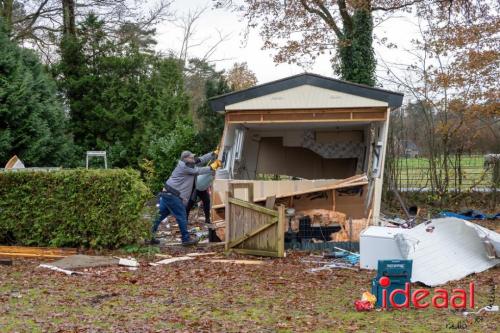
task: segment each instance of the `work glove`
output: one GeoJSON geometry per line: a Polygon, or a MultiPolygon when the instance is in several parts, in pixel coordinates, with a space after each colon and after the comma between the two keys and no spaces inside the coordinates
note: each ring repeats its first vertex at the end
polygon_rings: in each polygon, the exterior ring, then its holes
{"type": "Polygon", "coordinates": [[[215,160],[214,162],[210,164],[210,168],[215,171],[216,170],[222,166],[222,162],[219,160],[215,160]]]}

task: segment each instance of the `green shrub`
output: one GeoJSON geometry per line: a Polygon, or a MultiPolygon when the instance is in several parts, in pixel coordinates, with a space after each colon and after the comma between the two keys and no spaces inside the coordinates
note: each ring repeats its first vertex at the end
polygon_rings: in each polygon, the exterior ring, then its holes
{"type": "Polygon", "coordinates": [[[0,243],[43,246],[80,246],[94,248],[114,248],[131,243],[149,234],[150,222],[141,218],[144,204],[150,194],[137,172],[122,169],[102,170],[93,170],[75,169],[52,172],[34,172],[28,171],[0,173],[0,243]]]}
{"type": "Polygon", "coordinates": [[[166,181],[177,164],[183,150],[189,150],[195,153],[199,153],[196,148],[196,132],[192,121],[188,118],[179,118],[176,122],[175,126],[168,136],[157,138],[150,143],[148,154],[148,158],[143,160],[141,167],[146,183],[153,192],[158,192],[162,188],[165,181],[166,181]]]}

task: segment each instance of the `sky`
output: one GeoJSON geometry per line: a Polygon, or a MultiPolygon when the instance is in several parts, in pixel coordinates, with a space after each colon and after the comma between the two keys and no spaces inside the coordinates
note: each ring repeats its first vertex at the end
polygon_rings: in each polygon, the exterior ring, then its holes
{"type": "MultiPolygon", "coordinates": [[[[275,80],[295,74],[303,73],[305,69],[293,64],[277,64],[273,62],[273,50],[262,50],[263,41],[258,33],[258,29],[251,30],[247,42],[243,44],[243,36],[246,24],[236,13],[223,9],[214,9],[212,0],[175,0],[171,8],[177,17],[182,17],[195,10],[209,6],[195,25],[195,32],[192,43],[196,44],[203,41],[202,45],[189,49],[188,57],[202,57],[207,51],[218,39],[218,31],[224,34],[230,34],[229,38],[217,48],[211,58],[214,62],[218,70],[230,68],[236,62],[247,62],[249,68],[256,74],[259,84],[275,80]]],[[[379,37],[387,37],[389,41],[398,45],[398,49],[391,49],[375,44],[374,46],[379,65],[377,72],[383,76],[385,71],[381,66],[382,62],[401,62],[408,58],[408,54],[403,49],[411,48],[410,40],[418,36],[418,31],[414,19],[407,15],[390,18],[379,25],[375,29],[375,34],[379,37]]],[[[182,29],[178,27],[178,22],[163,22],[157,28],[157,50],[164,52],[174,51],[179,53],[182,43],[182,29]]],[[[324,55],[318,58],[312,67],[306,71],[327,76],[335,77],[328,56],[324,55]]],[[[389,84],[380,79],[378,84],[383,84],[387,88],[394,88],[389,84]]]]}

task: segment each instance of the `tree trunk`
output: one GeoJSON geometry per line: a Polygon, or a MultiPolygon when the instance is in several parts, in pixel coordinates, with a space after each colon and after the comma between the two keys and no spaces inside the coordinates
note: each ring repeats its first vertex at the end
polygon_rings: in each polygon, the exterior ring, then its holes
{"type": "Polygon", "coordinates": [[[352,17],[352,27],[348,25],[344,24],[344,35],[339,39],[338,48],[339,63],[335,71],[345,80],[370,86],[374,86],[376,82],[375,74],[376,62],[372,45],[373,24],[371,11],[366,8],[356,9],[352,17]]]}
{"type": "Polygon", "coordinates": [[[13,5],[13,0],[5,0],[3,1],[2,2],[2,6],[0,9],[0,16],[3,18],[5,26],[8,32],[9,30],[10,32],[12,25],[13,5]]]}
{"type": "Polygon", "coordinates": [[[74,36],[76,35],[75,12],[75,0],[62,0],[63,18],[63,30],[65,37],[70,36],[74,36]]]}

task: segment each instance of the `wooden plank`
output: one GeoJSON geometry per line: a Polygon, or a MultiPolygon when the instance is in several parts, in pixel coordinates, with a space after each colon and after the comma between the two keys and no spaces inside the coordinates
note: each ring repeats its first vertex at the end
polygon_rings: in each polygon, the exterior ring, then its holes
{"type": "Polygon", "coordinates": [[[262,264],[265,262],[261,260],[238,260],[220,259],[212,259],[214,260],[209,260],[209,262],[214,263],[222,263],[239,264],[258,265],[262,264]]]}
{"type": "Polygon", "coordinates": [[[254,184],[251,182],[240,183],[236,182],[237,183],[231,182],[233,191],[232,197],[234,198],[235,196],[235,189],[246,189],[247,191],[247,201],[252,202],[254,201],[254,184]]]}
{"type": "Polygon", "coordinates": [[[232,110],[226,112],[226,119],[227,123],[282,123],[305,122],[347,122],[370,121],[382,121],[386,119],[386,111],[384,107],[367,107],[365,108],[347,108],[303,109],[291,109],[269,110],[232,110]]]}
{"type": "MultiPolygon", "coordinates": [[[[228,203],[226,208],[225,217],[226,226],[225,235],[225,250],[228,251],[229,249],[229,243],[231,228],[230,224],[231,214],[231,204],[229,201],[231,198],[231,191],[227,191],[226,194],[226,202],[228,203]]],[[[231,186],[228,187],[231,189],[231,186]]]]}
{"type": "Polygon", "coordinates": [[[287,115],[291,113],[341,113],[350,112],[354,113],[375,112],[385,112],[387,108],[385,107],[357,107],[353,108],[319,108],[297,109],[285,109],[263,110],[256,109],[252,110],[228,110],[225,115],[253,114],[260,115],[279,114],[283,114],[287,115]]]}
{"type": "MultiPolygon", "coordinates": [[[[360,180],[360,181],[335,184],[324,187],[318,188],[313,188],[299,191],[291,193],[284,193],[276,195],[276,199],[280,199],[285,198],[311,193],[328,191],[332,190],[345,188],[365,185],[368,184],[368,180],[360,180]]],[[[255,198],[253,202],[264,202],[267,197],[263,197],[261,198],[255,198]]],[[[225,207],[224,203],[213,208],[220,209],[225,207]]]]}
{"type": "Polygon", "coordinates": [[[60,258],[68,256],[78,254],[77,249],[73,248],[57,248],[35,247],[11,246],[0,246],[0,256],[17,257],[39,257],[56,258],[60,258]]]}
{"type": "Polygon", "coordinates": [[[295,123],[299,124],[302,123],[344,123],[357,122],[355,123],[362,122],[383,122],[384,120],[376,118],[371,118],[349,119],[322,119],[312,118],[314,119],[294,120],[284,120],[262,121],[231,121],[230,124],[278,124],[282,123],[286,124],[295,123]]]}
{"type": "Polygon", "coordinates": [[[167,258],[172,258],[172,256],[167,254],[157,254],[159,253],[155,254],[155,257],[164,258],[164,259],[167,258]]]}
{"type": "MultiPolygon", "coordinates": [[[[278,219],[274,219],[269,223],[265,224],[255,229],[250,232],[247,232],[243,235],[236,239],[229,242],[229,247],[232,248],[238,245],[248,239],[258,234],[263,231],[272,226],[278,222],[278,219]]],[[[250,219],[246,219],[244,220],[248,220],[250,219]]]]}
{"type": "Polygon", "coordinates": [[[336,201],[335,199],[336,195],[336,191],[334,190],[332,190],[332,210],[335,211],[336,211],[336,201]]]}
{"type": "Polygon", "coordinates": [[[17,257],[36,258],[62,258],[72,255],[70,254],[63,255],[61,254],[56,254],[54,255],[50,254],[46,254],[22,253],[2,252],[0,252],[0,257],[17,257]]]}
{"type": "Polygon", "coordinates": [[[278,214],[277,237],[277,243],[276,241],[277,249],[277,253],[278,257],[284,257],[284,233],[282,232],[284,229],[286,216],[285,218],[285,206],[281,204],[278,208],[278,214]]]}
{"type": "Polygon", "coordinates": [[[270,196],[266,198],[266,200],[265,207],[269,209],[274,209],[275,202],[276,200],[276,196],[274,195],[272,196],[270,196]]]}
{"type": "Polygon", "coordinates": [[[207,256],[215,255],[218,253],[216,252],[210,252],[198,253],[200,252],[196,253],[197,252],[193,253],[189,253],[184,256],[190,257],[194,257],[207,256]]]}
{"type": "Polygon", "coordinates": [[[12,266],[12,259],[0,259],[0,265],[8,266],[12,266]]]}
{"type": "Polygon", "coordinates": [[[360,119],[370,119],[385,120],[386,116],[386,112],[384,111],[378,111],[376,112],[361,112],[353,113],[353,119],[357,120],[360,119]]]}
{"type": "Polygon", "coordinates": [[[241,254],[246,254],[250,255],[263,256],[278,257],[278,253],[277,252],[261,250],[250,249],[246,249],[234,248],[230,250],[233,252],[235,252],[241,254]]]}
{"type": "Polygon", "coordinates": [[[275,211],[259,205],[234,198],[228,198],[228,202],[238,206],[245,207],[268,215],[277,217],[278,215],[277,211],[275,211]]]}
{"type": "Polygon", "coordinates": [[[13,246],[0,246],[0,252],[11,253],[21,253],[44,254],[77,254],[77,248],[59,248],[39,247],[35,247],[13,246]]]}

